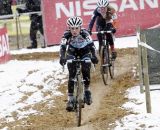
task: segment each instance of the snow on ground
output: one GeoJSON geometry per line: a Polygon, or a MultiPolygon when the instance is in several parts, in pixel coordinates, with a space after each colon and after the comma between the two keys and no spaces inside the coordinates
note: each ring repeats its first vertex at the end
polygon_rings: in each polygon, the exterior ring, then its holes
{"type": "MultiPolygon", "coordinates": [[[[17,118],[20,119],[26,117],[30,114],[42,114],[35,110],[33,110],[31,106],[28,110],[22,112],[21,110],[27,106],[42,102],[47,102],[48,106],[54,106],[53,97],[50,101],[51,96],[61,96],[62,94],[57,89],[60,84],[64,82],[67,75],[67,70],[64,72],[62,72],[62,68],[59,64],[57,60],[53,61],[20,61],[12,60],[7,63],[0,65],[0,105],[1,103],[0,112],[0,118],[7,122],[14,121],[13,113],[17,113],[17,118]]],[[[131,100],[122,106],[122,108],[131,110],[138,114],[132,114],[125,117],[120,120],[116,121],[117,126],[114,130],[136,130],[134,129],[141,130],[160,130],[160,116],[159,105],[160,101],[159,94],[160,96],[160,91],[151,91],[152,114],[147,114],[145,104],[145,93],[141,94],[140,91],[139,86],[135,86],[128,90],[126,95],[131,100]]],[[[117,38],[115,42],[115,48],[122,48],[137,47],[137,41],[136,36],[129,37],[117,38]]],[[[11,51],[11,54],[17,54],[39,52],[54,52],[59,50],[59,46],[52,46],[54,47],[41,48],[29,50],[28,49],[24,49],[11,51]]],[[[99,45],[95,42],[96,47],[99,45]]],[[[160,86],[150,86],[153,87],[160,87],[160,86]]],[[[6,127],[2,130],[7,129],[6,127]]]]}
{"type": "MultiPolygon", "coordinates": [[[[115,48],[126,48],[137,47],[137,37],[135,36],[130,36],[132,37],[128,37],[116,38],[115,41],[115,48]]],[[[23,49],[11,51],[11,54],[23,54],[37,52],[55,52],[59,51],[59,46],[52,46],[54,47],[40,48],[36,49],[32,49],[28,50],[29,49],[23,49]]],[[[97,41],[93,42],[95,43],[96,48],[98,48],[98,43],[97,41]]]]}
{"type": "Polygon", "coordinates": [[[150,86],[150,89],[159,89],[159,90],[151,91],[150,90],[151,102],[151,113],[147,113],[146,108],[146,104],[145,93],[140,94],[140,86],[136,86],[131,88],[127,90],[127,95],[125,95],[129,98],[129,102],[126,102],[122,107],[125,109],[130,110],[138,114],[131,114],[127,116],[126,116],[119,121],[116,121],[117,127],[116,126],[115,130],[160,130],[160,109],[159,111],[160,102],[160,85],[154,85],[150,86]]]}
{"type": "MultiPolygon", "coordinates": [[[[28,106],[31,106],[37,103],[44,102],[45,102],[54,96],[59,96],[63,94],[56,90],[62,82],[63,83],[66,79],[65,79],[67,74],[66,70],[62,74],[62,67],[60,66],[58,61],[22,61],[12,60],[8,62],[8,63],[0,65],[0,96],[0,105],[1,103],[0,112],[0,118],[3,119],[8,122],[9,121],[14,121],[13,117],[13,113],[17,113],[18,120],[19,119],[26,117],[27,115],[32,113],[36,114],[39,112],[31,109],[33,108],[31,108],[25,112],[20,111],[28,106]]],[[[48,105],[52,105],[52,107],[54,106],[54,102],[48,102],[48,105]]]]}

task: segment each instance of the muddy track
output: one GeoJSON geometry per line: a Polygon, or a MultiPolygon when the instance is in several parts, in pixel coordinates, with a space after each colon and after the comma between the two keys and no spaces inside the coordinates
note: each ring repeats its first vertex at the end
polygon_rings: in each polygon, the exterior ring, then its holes
{"type": "MultiPolygon", "coordinates": [[[[75,114],[73,113],[66,112],[65,108],[67,96],[66,97],[67,83],[63,84],[59,89],[64,95],[53,100],[55,100],[56,107],[48,109],[42,109],[45,105],[45,103],[41,104],[36,104],[38,105],[34,107],[36,107],[44,113],[43,115],[29,116],[29,118],[17,121],[12,123],[5,124],[11,128],[23,130],[102,130],[111,129],[115,126],[114,121],[128,114],[129,112],[120,108],[128,99],[125,98],[124,93],[126,89],[138,83],[133,77],[134,73],[133,75],[132,69],[137,66],[137,50],[132,48],[133,49],[121,49],[117,50],[118,54],[118,58],[116,59],[115,66],[115,78],[109,81],[109,83],[106,87],[103,83],[101,78],[99,69],[99,65],[96,66],[96,71],[92,72],[91,87],[93,101],[92,105],[88,106],[86,105],[83,110],[82,121],[82,127],[76,127],[75,114]]],[[[32,59],[41,60],[53,60],[58,58],[58,53],[32,53],[34,54],[17,55],[13,55],[12,58],[20,60],[28,60],[32,59]]]]}

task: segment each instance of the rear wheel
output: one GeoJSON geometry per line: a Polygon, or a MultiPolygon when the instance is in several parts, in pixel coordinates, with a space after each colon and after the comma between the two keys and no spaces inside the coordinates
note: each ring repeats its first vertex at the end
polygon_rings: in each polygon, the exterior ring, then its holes
{"type": "Polygon", "coordinates": [[[101,57],[101,66],[100,70],[101,68],[101,73],[104,84],[107,85],[108,76],[109,72],[109,66],[108,68],[109,65],[108,60],[109,62],[108,57],[109,59],[108,53],[106,48],[102,48],[101,57]]]}

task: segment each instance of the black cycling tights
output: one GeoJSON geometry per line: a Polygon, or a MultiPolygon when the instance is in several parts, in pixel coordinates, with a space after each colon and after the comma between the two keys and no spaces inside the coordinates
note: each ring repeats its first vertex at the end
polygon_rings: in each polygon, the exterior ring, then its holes
{"type": "MultiPolygon", "coordinates": [[[[69,74],[68,89],[68,93],[73,93],[74,91],[74,81],[73,81],[75,77],[76,73],[76,68],[75,64],[69,63],[68,63],[67,67],[68,65],[69,74]]],[[[91,64],[89,63],[83,63],[82,66],[82,73],[85,86],[85,87],[89,87],[90,81],[90,72],[91,64]]]]}

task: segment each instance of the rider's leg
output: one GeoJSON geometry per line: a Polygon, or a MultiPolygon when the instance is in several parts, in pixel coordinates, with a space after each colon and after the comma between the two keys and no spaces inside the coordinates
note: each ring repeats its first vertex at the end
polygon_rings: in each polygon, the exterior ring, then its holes
{"type": "MultiPolygon", "coordinates": [[[[113,58],[115,60],[117,56],[117,52],[115,51],[114,44],[114,34],[112,33],[107,33],[109,34],[105,34],[107,35],[107,39],[110,45],[111,52],[112,56],[112,60],[113,58]]],[[[107,23],[106,26],[106,30],[112,30],[110,29],[114,28],[112,23],[107,23]]]]}
{"type": "MultiPolygon", "coordinates": [[[[99,51],[99,56],[101,56],[101,55],[100,52],[101,54],[101,50],[103,43],[103,39],[102,41],[103,37],[102,39],[102,34],[97,34],[97,39],[99,44],[98,53],[99,51]]],[[[104,27],[102,27],[98,25],[96,25],[96,30],[97,32],[102,31],[104,27]]]]}
{"type": "Polygon", "coordinates": [[[68,88],[68,101],[66,106],[66,110],[71,111],[73,110],[74,94],[73,96],[74,90],[74,78],[76,73],[76,69],[74,64],[70,63],[67,64],[67,65],[69,73],[68,88]]]}
{"type": "Polygon", "coordinates": [[[85,99],[84,99],[86,104],[89,105],[93,102],[92,101],[90,88],[89,84],[90,86],[90,72],[91,64],[89,63],[86,63],[82,64],[82,73],[84,81],[84,85],[85,89],[84,87],[85,91],[85,99]]]}
{"type": "Polygon", "coordinates": [[[101,55],[100,52],[101,54],[101,50],[103,43],[103,39],[102,41],[103,37],[102,39],[102,34],[97,34],[97,38],[99,43],[99,47],[98,52],[99,52],[99,56],[101,56],[101,55]]]}
{"type": "Polygon", "coordinates": [[[113,58],[115,60],[117,56],[117,52],[115,50],[114,43],[113,34],[107,34],[107,39],[109,43],[111,51],[112,56],[112,60],[113,58]]]}

